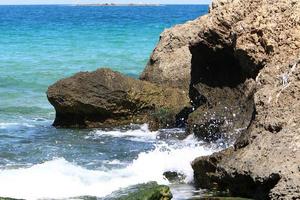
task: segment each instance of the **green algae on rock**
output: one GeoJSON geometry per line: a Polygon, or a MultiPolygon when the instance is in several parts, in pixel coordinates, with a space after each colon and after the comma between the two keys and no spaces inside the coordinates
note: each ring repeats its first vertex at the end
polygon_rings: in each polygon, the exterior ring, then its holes
{"type": "Polygon", "coordinates": [[[150,183],[141,184],[129,187],[116,192],[109,196],[104,199],[111,200],[171,200],[172,198],[172,194],[169,187],[163,185],[159,185],[155,182],[148,182],[150,183]]]}
{"type": "Polygon", "coordinates": [[[197,200],[253,200],[251,199],[237,197],[202,197],[197,200]]]}
{"type": "Polygon", "coordinates": [[[48,88],[47,95],[49,100],[56,110],[56,118],[54,122],[54,126],[59,127],[75,127],[92,128],[99,127],[101,128],[114,127],[122,125],[149,123],[151,130],[161,128],[174,127],[178,117],[177,115],[184,107],[188,105],[189,101],[187,94],[184,90],[159,86],[151,83],[130,78],[109,69],[99,69],[93,72],[81,72],[69,78],[63,79],[48,88]],[[160,116],[163,110],[164,115],[160,116]]]}

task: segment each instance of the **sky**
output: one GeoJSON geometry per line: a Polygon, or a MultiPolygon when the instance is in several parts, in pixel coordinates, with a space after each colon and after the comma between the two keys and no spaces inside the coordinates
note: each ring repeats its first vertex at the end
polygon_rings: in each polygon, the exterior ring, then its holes
{"type": "Polygon", "coordinates": [[[0,0],[0,5],[7,5],[22,4],[20,5],[27,4],[71,4],[90,3],[146,3],[165,4],[208,4],[212,1],[210,0],[0,0]]]}

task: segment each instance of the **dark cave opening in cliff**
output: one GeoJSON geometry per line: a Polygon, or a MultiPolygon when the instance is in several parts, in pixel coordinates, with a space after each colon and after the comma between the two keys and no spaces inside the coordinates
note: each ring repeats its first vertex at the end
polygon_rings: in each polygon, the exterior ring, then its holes
{"type": "MultiPolygon", "coordinates": [[[[205,116],[210,116],[217,119],[222,119],[222,122],[216,130],[222,130],[221,133],[217,132],[211,132],[211,129],[200,128],[200,129],[192,128],[192,132],[200,137],[210,135],[218,136],[216,139],[227,133],[225,131],[232,131],[233,129],[226,128],[226,124],[230,119],[229,123],[234,123],[237,125],[231,125],[236,128],[246,130],[251,124],[254,119],[256,114],[253,95],[254,91],[249,94],[245,94],[245,90],[255,81],[247,81],[247,79],[255,79],[261,67],[255,64],[251,58],[244,52],[235,50],[233,46],[228,46],[221,44],[212,47],[202,43],[190,46],[190,51],[192,55],[191,70],[191,78],[189,94],[192,105],[192,110],[188,115],[196,110],[205,110],[205,116]],[[228,112],[235,116],[231,119],[228,112]],[[244,126],[238,127],[241,123],[244,126]],[[223,111],[227,109],[229,111],[223,111]]],[[[199,127],[211,127],[210,119],[205,119],[209,121],[198,121],[199,127]]],[[[246,141],[242,141],[241,147],[248,143],[246,141]]]]}
{"type": "Polygon", "coordinates": [[[205,45],[201,44],[190,48],[192,55],[192,61],[191,84],[194,85],[201,82],[211,87],[235,87],[241,83],[243,83],[247,77],[247,75],[243,70],[238,61],[234,56],[233,48],[228,47],[216,49],[210,48],[205,45]]]}
{"type": "MultiPolygon", "coordinates": [[[[245,95],[243,91],[249,86],[249,81],[246,80],[251,78],[253,83],[263,65],[255,63],[253,58],[248,55],[247,52],[240,50],[236,50],[233,45],[227,45],[221,44],[211,46],[201,43],[190,46],[190,51],[192,55],[191,68],[191,79],[189,91],[189,95],[192,106],[184,109],[177,115],[177,125],[181,127],[185,127],[189,118],[190,114],[197,110],[202,106],[206,106],[210,107],[208,112],[216,113],[214,115],[225,119],[226,113],[222,113],[219,109],[230,107],[229,109],[242,113],[248,113],[244,115],[240,113],[241,120],[249,122],[249,127],[255,118],[256,113],[253,94],[245,95]]],[[[204,127],[209,127],[212,125],[210,121],[200,123],[205,123],[204,127]]],[[[243,146],[248,142],[242,141],[240,146],[243,146]]],[[[197,132],[194,127],[191,132],[197,132]]],[[[247,127],[239,127],[242,129],[249,128],[247,127]]],[[[205,133],[201,133],[199,134],[208,135],[205,133]]],[[[218,135],[224,135],[222,134],[216,133],[218,135]]],[[[228,120],[224,120],[225,123],[228,120]]],[[[209,133],[214,135],[215,133],[209,133]]]]}
{"type": "Polygon", "coordinates": [[[220,45],[220,47],[210,47],[204,44],[196,44],[198,45],[191,46],[190,49],[192,56],[191,71],[190,96],[192,100],[194,99],[196,106],[202,104],[206,101],[205,97],[198,94],[199,92],[194,89],[194,86],[200,83],[204,84],[210,87],[217,87],[221,88],[225,87],[234,88],[242,84],[249,78],[255,79],[261,67],[254,64],[251,58],[241,51],[237,53],[232,46],[228,46],[220,45]],[[241,59],[237,59],[237,55],[240,56],[241,59]],[[240,65],[241,60],[244,64],[240,65]]]}

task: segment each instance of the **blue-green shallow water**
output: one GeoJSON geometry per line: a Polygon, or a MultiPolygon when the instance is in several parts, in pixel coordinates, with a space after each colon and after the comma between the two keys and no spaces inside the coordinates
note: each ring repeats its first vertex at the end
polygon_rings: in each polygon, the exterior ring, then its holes
{"type": "MultiPolygon", "coordinates": [[[[125,130],[73,130],[67,129],[57,130],[51,126],[55,114],[53,109],[47,101],[45,93],[49,85],[62,78],[73,74],[79,71],[90,71],[102,66],[106,66],[136,78],[143,69],[163,30],[179,23],[183,23],[204,14],[208,11],[208,6],[192,5],[175,6],[129,7],[90,7],[68,6],[0,6],[0,196],[14,197],[30,199],[47,198],[64,198],[78,196],[90,195],[102,197],[117,189],[134,184],[152,181],[168,184],[162,177],[162,173],[167,170],[181,171],[187,175],[187,182],[192,182],[192,172],[189,162],[197,156],[209,154],[213,150],[206,149],[201,143],[197,142],[191,137],[181,142],[175,138],[166,139],[159,139],[159,133],[153,133],[148,130],[146,125],[125,130]]],[[[183,199],[183,191],[174,198],[183,199]]]]}

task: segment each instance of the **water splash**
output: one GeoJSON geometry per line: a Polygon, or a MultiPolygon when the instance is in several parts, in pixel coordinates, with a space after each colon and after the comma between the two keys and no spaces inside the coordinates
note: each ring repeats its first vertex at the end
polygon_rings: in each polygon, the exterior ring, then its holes
{"type": "MultiPolygon", "coordinates": [[[[190,164],[193,159],[199,156],[209,155],[215,151],[215,149],[206,147],[203,143],[198,141],[192,136],[191,136],[182,141],[177,140],[170,143],[162,140],[157,140],[154,150],[140,153],[136,159],[121,169],[110,169],[92,170],[79,166],[75,163],[69,162],[63,158],[57,158],[41,164],[34,165],[28,168],[12,169],[0,170],[0,196],[18,198],[32,199],[32,200],[44,198],[64,198],[82,196],[92,196],[103,197],[121,188],[141,183],[145,183],[151,181],[156,181],[161,184],[169,184],[167,180],[164,178],[163,173],[167,171],[176,171],[186,176],[185,183],[193,182],[193,171],[190,164]]],[[[117,137],[119,136],[142,137],[147,140],[148,135],[155,135],[144,126],[137,130],[130,130],[123,132],[109,131],[105,133],[101,131],[101,134],[111,135],[117,137]]],[[[100,134],[100,131],[92,133],[100,134]]]]}

